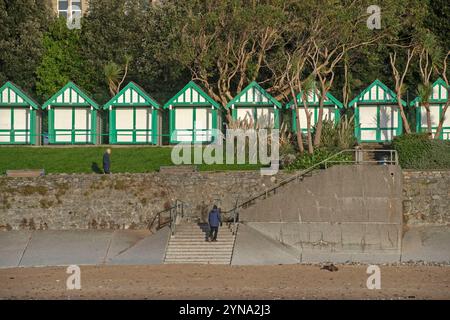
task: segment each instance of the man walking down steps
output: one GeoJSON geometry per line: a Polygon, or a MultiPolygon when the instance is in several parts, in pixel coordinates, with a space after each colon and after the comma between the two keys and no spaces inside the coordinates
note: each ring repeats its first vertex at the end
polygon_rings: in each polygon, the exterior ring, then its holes
{"type": "Polygon", "coordinates": [[[209,230],[209,235],[206,241],[211,241],[215,242],[217,241],[217,237],[219,225],[221,226],[222,224],[219,208],[215,205],[214,205],[212,210],[210,211],[208,220],[209,224],[210,232],[209,230]]]}

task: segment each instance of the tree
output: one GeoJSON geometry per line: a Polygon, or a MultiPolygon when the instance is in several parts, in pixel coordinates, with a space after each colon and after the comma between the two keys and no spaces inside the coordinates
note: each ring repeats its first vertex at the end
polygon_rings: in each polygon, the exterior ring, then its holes
{"type": "Polygon", "coordinates": [[[432,128],[430,106],[430,98],[433,90],[431,81],[431,77],[436,69],[436,65],[442,58],[442,52],[440,46],[440,44],[435,36],[427,29],[423,29],[418,31],[417,38],[417,46],[419,62],[419,69],[421,82],[418,86],[418,91],[420,99],[420,105],[425,108],[426,112],[427,128],[430,138],[432,138],[432,128]]]}
{"type": "Polygon", "coordinates": [[[46,4],[39,1],[31,0],[0,0],[0,81],[3,82],[9,80],[14,82],[26,90],[33,91],[36,78],[35,72],[38,65],[44,52],[43,41],[43,36],[46,31],[48,26],[52,19],[52,12],[46,4]]]}
{"type": "Polygon", "coordinates": [[[108,86],[105,81],[104,67],[112,61],[122,61],[126,55],[137,57],[130,62],[130,72],[128,75],[131,80],[136,80],[136,74],[141,68],[136,62],[146,63],[139,59],[143,54],[139,47],[144,37],[143,25],[144,25],[148,8],[142,0],[91,0],[88,15],[82,19],[81,38],[81,44],[80,51],[85,62],[83,70],[88,76],[92,84],[93,95],[98,101],[107,100],[110,96],[110,91],[108,86]]]}
{"type": "MultiPolygon", "coordinates": [[[[367,8],[372,3],[357,1],[317,1],[309,11],[310,34],[313,44],[313,50],[309,54],[308,60],[320,88],[318,119],[315,130],[314,145],[319,146],[321,142],[321,135],[323,119],[323,106],[327,94],[332,88],[340,67],[346,62],[344,58],[360,48],[368,47],[391,41],[404,27],[412,23],[420,15],[415,11],[421,4],[415,0],[406,0],[398,1],[387,0],[379,2],[379,6],[383,9],[383,24],[381,30],[370,30],[366,25],[369,14],[360,8],[367,8]]],[[[349,84],[345,83],[346,89],[347,93],[349,84]]]]}
{"type": "Polygon", "coordinates": [[[402,97],[406,89],[405,82],[405,78],[408,73],[411,62],[416,52],[416,46],[411,46],[406,49],[406,61],[403,68],[400,71],[397,61],[397,50],[389,54],[390,61],[390,65],[392,70],[392,74],[395,82],[395,91],[397,98],[397,103],[406,133],[411,133],[411,129],[402,103],[402,97]]]}
{"type": "Polygon", "coordinates": [[[43,39],[44,53],[41,61],[36,71],[37,76],[36,87],[36,92],[43,100],[47,99],[57,91],[69,81],[73,81],[82,87],[87,90],[92,90],[92,85],[84,70],[84,62],[81,56],[80,49],[81,45],[80,40],[80,31],[76,29],[71,30],[67,28],[66,18],[58,18],[49,26],[49,31],[45,33],[43,39]]]}
{"type": "Polygon", "coordinates": [[[443,60],[442,65],[438,66],[437,64],[436,69],[443,79],[446,84],[447,90],[447,100],[444,107],[443,107],[441,116],[440,117],[438,127],[435,134],[434,138],[439,139],[443,126],[446,116],[447,111],[450,104],[450,86],[447,73],[448,71],[448,59],[450,55],[450,51],[448,51],[445,56],[443,60]]]}
{"type": "Polygon", "coordinates": [[[270,57],[269,53],[276,51],[281,48],[282,34],[286,24],[289,20],[286,9],[286,1],[274,0],[261,2],[255,1],[234,0],[230,1],[211,1],[187,0],[177,4],[176,17],[182,17],[176,21],[172,20],[179,35],[177,42],[167,53],[173,59],[190,70],[193,79],[199,81],[206,89],[210,95],[224,106],[251,81],[257,80],[270,83],[273,79],[267,66],[270,57]],[[264,74],[264,78],[260,75],[264,74]]]}
{"type": "Polygon", "coordinates": [[[108,63],[104,68],[105,79],[108,85],[111,97],[113,97],[119,93],[122,85],[124,82],[127,76],[130,62],[132,61],[132,56],[126,55],[124,59],[124,68],[113,62],[108,63]]]}

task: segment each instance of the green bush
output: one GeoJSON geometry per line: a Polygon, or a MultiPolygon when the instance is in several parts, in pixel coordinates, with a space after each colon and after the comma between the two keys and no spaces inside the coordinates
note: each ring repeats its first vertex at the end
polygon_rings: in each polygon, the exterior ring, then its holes
{"type": "Polygon", "coordinates": [[[348,118],[345,114],[338,123],[334,123],[334,121],[324,120],[322,125],[321,142],[321,146],[329,150],[336,150],[349,149],[354,147],[356,143],[356,139],[354,135],[354,122],[353,116],[348,118]]]}
{"type": "MultiPolygon", "coordinates": [[[[316,149],[313,154],[309,154],[305,153],[304,155],[300,156],[291,164],[286,168],[289,170],[293,170],[306,169],[311,167],[325,160],[337,152],[331,150],[323,149],[316,149]]],[[[342,161],[342,165],[346,163],[345,161],[349,161],[353,160],[352,154],[348,153],[344,153],[337,156],[330,160],[334,162],[327,163],[327,167],[337,164],[342,161]]]]}
{"type": "Polygon", "coordinates": [[[450,169],[450,141],[433,140],[429,138],[427,133],[420,133],[418,134],[413,134],[403,135],[395,138],[392,145],[394,149],[398,151],[400,165],[405,169],[450,169]]]}

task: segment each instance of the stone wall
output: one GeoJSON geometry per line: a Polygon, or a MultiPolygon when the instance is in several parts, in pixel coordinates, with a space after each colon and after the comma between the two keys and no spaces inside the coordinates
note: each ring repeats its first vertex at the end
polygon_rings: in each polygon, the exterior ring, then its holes
{"type": "MultiPolygon", "coordinates": [[[[204,215],[217,198],[221,200],[221,207],[225,210],[232,209],[236,195],[242,200],[267,188],[289,174],[281,173],[275,177],[261,177],[259,171],[247,172],[239,172],[165,173],[97,175],[53,175],[32,179],[16,179],[0,177],[0,230],[35,229],[140,229],[147,228],[156,213],[171,206],[177,198],[188,203],[187,213],[196,216],[204,215]]],[[[403,210],[404,222],[410,224],[450,224],[450,171],[403,171],[403,210]]]]}
{"type": "Polygon", "coordinates": [[[275,177],[262,177],[259,171],[244,172],[159,173],[139,174],[115,174],[110,176],[89,174],[85,175],[51,175],[39,178],[12,178],[0,177],[0,230],[39,229],[146,229],[156,213],[172,206],[176,199],[187,201],[186,213],[196,216],[204,215],[216,199],[220,199],[220,205],[224,211],[232,208],[237,194],[241,200],[264,190],[286,175],[282,173],[275,177]]]}
{"type": "Polygon", "coordinates": [[[403,170],[404,179],[403,186],[403,213],[405,221],[409,224],[450,224],[450,170],[436,171],[417,171],[403,170]]]}

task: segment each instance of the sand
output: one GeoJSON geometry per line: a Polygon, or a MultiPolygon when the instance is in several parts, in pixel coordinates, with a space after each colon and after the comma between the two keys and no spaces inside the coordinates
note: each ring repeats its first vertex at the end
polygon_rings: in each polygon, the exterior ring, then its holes
{"type": "Polygon", "coordinates": [[[418,265],[381,266],[381,290],[370,290],[365,286],[368,276],[366,272],[367,266],[361,265],[337,265],[338,271],[332,272],[310,265],[248,266],[178,265],[155,265],[153,266],[81,266],[81,290],[67,290],[66,285],[67,278],[66,267],[26,268],[0,269],[0,299],[7,299],[450,299],[450,266],[430,266],[418,265]]]}

